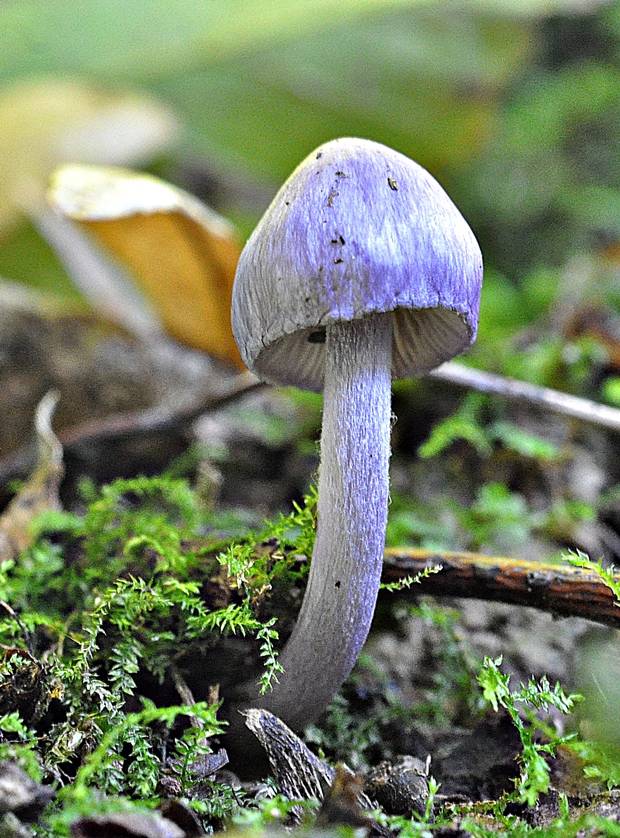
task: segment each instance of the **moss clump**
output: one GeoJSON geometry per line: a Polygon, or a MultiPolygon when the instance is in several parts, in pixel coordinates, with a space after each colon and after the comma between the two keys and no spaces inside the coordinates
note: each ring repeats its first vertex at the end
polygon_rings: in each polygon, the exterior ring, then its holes
{"type": "MultiPolygon", "coordinates": [[[[311,551],[314,529],[315,492],[291,513],[265,525],[263,529],[233,540],[224,534],[218,516],[203,513],[196,495],[185,481],[170,477],[119,480],[98,490],[85,486],[83,514],[50,513],[37,521],[37,540],[25,554],[0,566],[0,598],[4,605],[0,636],[5,652],[0,668],[0,759],[16,759],[36,779],[55,780],[61,791],[52,807],[54,834],[62,834],[78,811],[101,807],[110,796],[154,802],[166,784],[192,800],[193,766],[213,748],[213,739],[225,729],[215,685],[222,680],[224,646],[231,635],[252,636],[247,658],[255,663],[260,689],[266,691],[280,669],[276,652],[278,603],[284,607],[288,591],[306,574],[299,554],[311,551]]],[[[218,790],[211,789],[211,798],[218,799],[218,790]]]]}

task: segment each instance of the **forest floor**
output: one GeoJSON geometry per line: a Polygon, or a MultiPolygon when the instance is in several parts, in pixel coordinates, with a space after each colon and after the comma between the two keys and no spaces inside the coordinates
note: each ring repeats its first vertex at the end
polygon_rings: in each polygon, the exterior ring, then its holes
{"type": "MultiPolygon", "coordinates": [[[[250,671],[276,678],[274,615],[281,641],[291,631],[314,529],[314,494],[301,498],[317,474],[320,405],[315,397],[261,388],[201,417],[190,429],[193,447],[154,477],[121,481],[99,490],[93,482],[77,491],[69,460],[61,511],[39,513],[35,544],[2,565],[4,671],[0,701],[4,828],[5,835],[193,835],[224,828],[268,830],[279,824],[408,835],[538,835],[619,834],[620,801],[614,788],[620,778],[617,730],[618,671],[615,630],[591,620],[558,617],[541,610],[475,599],[475,582],[466,599],[424,594],[424,582],[381,592],[372,633],[355,670],[326,713],[302,737],[332,779],[333,766],[343,762],[355,775],[338,770],[331,788],[320,786],[323,803],[303,802],[304,770],[313,771],[315,756],[293,772],[259,751],[255,765],[229,747],[222,722],[228,690],[250,671]],[[369,817],[357,796],[362,788],[377,810],[369,817]]],[[[437,557],[450,548],[540,562],[561,556],[611,555],[619,540],[613,434],[528,409],[504,405],[500,418],[485,397],[465,396],[436,381],[395,391],[389,546],[417,545],[437,557]]],[[[146,436],[132,454],[152,461],[157,441],[146,436]]],[[[124,460],[125,471],[140,472],[140,462],[124,460]]]]}

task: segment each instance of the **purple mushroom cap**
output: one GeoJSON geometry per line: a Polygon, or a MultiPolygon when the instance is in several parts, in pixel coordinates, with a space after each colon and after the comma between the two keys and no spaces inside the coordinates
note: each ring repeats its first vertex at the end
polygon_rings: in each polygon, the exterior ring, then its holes
{"type": "Polygon", "coordinates": [[[307,157],[285,182],[248,241],[239,262],[233,295],[232,326],[245,364],[265,380],[318,390],[323,386],[324,356],[323,327],[331,323],[354,320],[375,313],[393,312],[392,378],[401,378],[423,373],[465,350],[476,338],[483,260],[477,241],[461,214],[435,179],[417,163],[384,145],[363,139],[341,138],[324,144],[307,157]]]}

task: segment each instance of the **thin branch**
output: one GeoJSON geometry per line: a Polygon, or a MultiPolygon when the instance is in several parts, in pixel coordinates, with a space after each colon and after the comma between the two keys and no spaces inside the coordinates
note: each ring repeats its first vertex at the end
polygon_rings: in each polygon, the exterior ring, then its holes
{"type": "Polygon", "coordinates": [[[172,428],[187,425],[201,415],[235,400],[247,392],[263,386],[251,372],[243,372],[218,384],[217,390],[185,405],[159,405],[143,410],[112,415],[101,419],[94,419],[60,432],[58,437],[65,448],[82,444],[92,441],[100,442],[108,438],[118,439],[163,431],[172,428]]]}
{"type": "MultiPolygon", "coordinates": [[[[232,401],[247,392],[265,386],[248,371],[237,376],[220,392],[214,393],[184,407],[160,405],[144,410],[113,415],[100,419],[91,420],[58,433],[58,438],[66,450],[91,442],[97,442],[112,438],[139,437],[188,424],[202,414],[232,401]]],[[[550,411],[591,423],[620,433],[620,410],[615,408],[547,388],[467,367],[454,362],[448,362],[429,374],[431,378],[473,390],[539,406],[550,411]]],[[[0,484],[25,473],[32,464],[33,456],[29,448],[22,448],[0,460],[0,484]]]]}
{"type": "Polygon", "coordinates": [[[580,617],[620,629],[620,607],[612,592],[596,574],[570,564],[532,561],[461,552],[436,551],[408,548],[391,548],[385,554],[382,581],[390,583],[417,573],[429,566],[442,565],[442,571],[423,579],[420,584],[402,592],[402,596],[410,596],[419,593],[481,599],[532,607],[563,616],[580,617]]]}
{"type": "MultiPolygon", "coordinates": [[[[249,372],[244,372],[222,384],[218,391],[184,407],[159,405],[149,409],[115,415],[87,422],[59,433],[59,439],[65,448],[91,441],[99,441],[109,438],[138,436],[188,424],[202,414],[236,399],[247,392],[266,386],[249,372]]],[[[584,420],[620,432],[620,410],[547,388],[466,367],[460,364],[449,362],[430,373],[430,377],[480,392],[496,394],[513,400],[524,401],[544,407],[554,412],[584,420]]]]}
{"type": "MultiPolygon", "coordinates": [[[[195,698],[190,688],[175,663],[170,663],[169,670],[176,690],[183,704],[189,707],[193,706],[196,702],[195,698]]],[[[193,726],[202,729],[204,728],[204,721],[195,715],[189,716],[193,726]]]]}
{"type": "MultiPolygon", "coordinates": [[[[102,418],[92,419],[58,432],[57,436],[65,452],[69,453],[85,444],[132,438],[137,438],[187,425],[203,414],[232,402],[247,392],[265,386],[249,372],[244,372],[220,383],[217,390],[194,401],[179,406],[159,405],[143,410],[113,414],[102,418]]],[[[31,468],[34,458],[31,446],[25,446],[0,459],[0,485],[25,473],[31,468]]]]}
{"type": "Polygon", "coordinates": [[[468,367],[454,362],[448,362],[428,374],[431,378],[447,382],[483,393],[498,395],[512,400],[521,401],[544,408],[551,411],[620,432],[620,409],[551,389],[514,379],[468,367]]]}

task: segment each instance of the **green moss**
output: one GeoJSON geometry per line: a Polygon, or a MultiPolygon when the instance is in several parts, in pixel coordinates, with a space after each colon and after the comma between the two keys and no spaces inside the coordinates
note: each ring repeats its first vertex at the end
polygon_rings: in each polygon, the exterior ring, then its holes
{"type": "MultiPolygon", "coordinates": [[[[275,822],[285,822],[292,804],[279,798],[259,803],[212,780],[197,782],[196,769],[225,730],[218,701],[207,689],[230,664],[220,662],[228,635],[253,637],[258,685],[265,692],[280,671],[277,652],[279,614],[286,612],[288,590],[302,582],[308,565],[298,557],[312,554],[317,497],[314,488],[292,512],[236,539],[222,536],[219,516],[202,508],[199,496],[181,479],[170,476],[121,480],[99,489],[86,485],[81,514],[49,514],[37,520],[37,542],[18,558],[0,564],[0,595],[6,615],[0,623],[0,641],[7,651],[0,663],[0,759],[17,760],[34,779],[55,782],[59,793],[34,831],[37,836],[69,835],[71,821],[82,814],[155,807],[166,783],[195,810],[210,830],[231,821],[237,826],[264,829],[275,822]]],[[[545,835],[577,834],[577,823],[565,813],[544,831],[534,831],[520,819],[505,813],[508,803],[520,800],[532,805],[549,786],[548,759],[562,741],[537,715],[550,706],[568,714],[575,699],[542,679],[512,691],[497,661],[487,660],[480,668],[456,631],[456,614],[423,603],[414,614],[436,625],[442,638],[437,674],[423,703],[406,709],[390,698],[387,683],[381,683],[377,712],[362,723],[343,692],[335,699],[322,728],[315,727],[307,733],[313,743],[361,768],[380,743],[382,725],[414,723],[451,724],[457,707],[459,720],[477,718],[484,698],[511,718],[522,740],[521,773],[514,793],[495,803],[485,816],[493,819],[492,831],[472,806],[444,810],[433,801],[438,787],[429,777],[429,798],[425,813],[411,818],[382,818],[402,836],[422,836],[458,817],[468,834],[545,835]]],[[[615,763],[593,743],[571,742],[591,776],[616,783],[615,763]]],[[[490,522],[505,519],[512,500],[501,493],[473,512],[490,522]]],[[[372,664],[366,657],[351,679],[353,690],[372,664]]],[[[604,820],[586,820],[600,829],[604,820]]],[[[310,814],[316,805],[306,802],[310,814]]]]}
{"type": "Polygon", "coordinates": [[[0,758],[14,758],[35,778],[55,779],[61,789],[51,815],[56,834],[65,834],[71,818],[100,794],[142,801],[155,801],[163,775],[173,775],[191,802],[193,767],[226,725],[218,716],[219,704],[197,700],[191,707],[179,702],[178,679],[186,680],[206,698],[211,665],[216,666],[221,642],[229,635],[254,636],[259,688],[266,692],[281,669],[277,654],[277,601],[306,572],[296,556],[312,550],[316,496],[314,490],[291,512],[236,540],[222,539],[216,516],[205,515],[197,496],[184,480],[166,477],[119,480],[98,490],[85,485],[83,515],[48,514],[37,521],[38,540],[17,560],[0,565],[0,594],[8,614],[0,623],[0,640],[10,651],[0,663],[0,758]],[[199,659],[202,681],[195,676],[199,659]]]}

